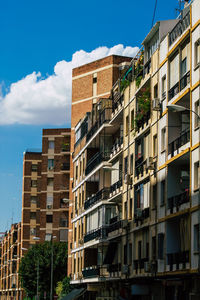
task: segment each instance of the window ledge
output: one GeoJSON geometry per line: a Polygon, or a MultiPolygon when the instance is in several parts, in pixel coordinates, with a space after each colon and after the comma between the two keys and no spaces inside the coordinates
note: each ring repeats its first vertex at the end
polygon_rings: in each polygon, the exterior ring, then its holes
{"type": "Polygon", "coordinates": [[[196,126],[194,129],[194,131],[197,131],[200,127],[200,126],[196,126]]]}
{"type": "Polygon", "coordinates": [[[167,149],[162,149],[164,150],[161,150],[161,154],[162,154],[167,151],[165,150],[167,149]]]}
{"type": "Polygon", "coordinates": [[[193,191],[196,192],[200,191],[199,190],[199,187],[195,187],[193,191]]]}

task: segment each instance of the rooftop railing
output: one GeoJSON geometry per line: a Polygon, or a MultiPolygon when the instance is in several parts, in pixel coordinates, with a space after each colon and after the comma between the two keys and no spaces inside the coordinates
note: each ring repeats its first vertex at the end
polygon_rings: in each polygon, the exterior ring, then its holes
{"type": "Polygon", "coordinates": [[[188,12],[183,19],[180,20],[169,34],[169,45],[171,46],[178,37],[182,35],[183,32],[187,29],[190,24],[190,12],[188,12]]]}

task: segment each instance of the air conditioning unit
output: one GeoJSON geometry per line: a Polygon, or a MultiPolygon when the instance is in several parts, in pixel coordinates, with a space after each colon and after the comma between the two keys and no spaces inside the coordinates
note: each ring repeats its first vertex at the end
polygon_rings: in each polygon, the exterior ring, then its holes
{"type": "Polygon", "coordinates": [[[125,174],[124,179],[124,183],[128,185],[132,185],[132,179],[130,175],[129,174],[125,174]]]}
{"type": "Polygon", "coordinates": [[[141,208],[137,208],[136,211],[136,217],[137,219],[141,219],[142,217],[142,209],[141,208]]]}
{"type": "Polygon", "coordinates": [[[52,209],[52,205],[47,205],[47,209],[52,209]]]}
{"type": "Polygon", "coordinates": [[[154,166],[153,157],[148,157],[146,160],[146,169],[153,170],[154,170],[154,166]]]}
{"type": "Polygon", "coordinates": [[[129,265],[123,265],[122,268],[122,274],[128,274],[129,269],[128,266],[129,265]]]}
{"type": "Polygon", "coordinates": [[[148,273],[151,271],[151,266],[150,262],[144,262],[144,271],[148,273]]]}
{"type": "Polygon", "coordinates": [[[152,109],[155,111],[160,111],[161,109],[160,99],[159,98],[155,98],[154,100],[153,98],[152,105],[152,109]]]}

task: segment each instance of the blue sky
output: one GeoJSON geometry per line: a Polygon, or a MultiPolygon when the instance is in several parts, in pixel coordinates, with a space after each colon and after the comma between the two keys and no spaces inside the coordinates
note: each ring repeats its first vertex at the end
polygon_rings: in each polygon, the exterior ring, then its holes
{"type": "MultiPolygon", "coordinates": [[[[23,152],[28,148],[41,148],[42,128],[61,127],[70,126],[70,106],[71,84],[70,71],[73,67],[112,53],[127,55],[133,55],[151,28],[152,19],[155,1],[144,0],[123,2],[118,0],[87,1],[45,0],[18,0],[1,1],[0,14],[1,42],[0,55],[0,85],[1,89],[0,102],[0,155],[1,159],[0,172],[0,208],[0,231],[4,231],[9,228],[11,221],[18,222],[21,217],[21,205],[23,152]],[[104,46],[108,48],[98,48],[104,46]]],[[[176,18],[175,9],[178,5],[178,0],[158,1],[156,12],[155,21],[176,18]]]]}

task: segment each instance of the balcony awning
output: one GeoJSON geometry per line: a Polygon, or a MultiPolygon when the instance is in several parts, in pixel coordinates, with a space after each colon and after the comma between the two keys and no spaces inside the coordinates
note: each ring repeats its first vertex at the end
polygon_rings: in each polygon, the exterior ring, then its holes
{"type": "Polygon", "coordinates": [[[79,289],[74,289],[68,294],[62,298],[60,299],[63,300],[75,300],[80,298],[78,297],[81,297],[86,291],[86,289],[85,288],[81,288],[79,289]]]}

